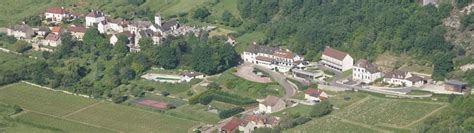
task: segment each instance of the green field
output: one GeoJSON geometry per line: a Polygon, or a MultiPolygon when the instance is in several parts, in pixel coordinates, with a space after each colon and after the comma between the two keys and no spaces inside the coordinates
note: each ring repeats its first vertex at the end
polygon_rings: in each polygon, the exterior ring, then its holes
{"type": "Polygon", "coordinates": [[[199,123],[170,116],[160,114],[160,113],[142,110],[130,107],[108,103],[101,103],[101,104],[80,112],[66,118],[69,119],[86,122],[91,124],[114,129],[121,131],[128,132],[151,132],[155,131],[172,132],[187,132],[188,128],[199,123]]]}
{"type": "MultiPolygon", "coordinates": [[[[336,132],[377,132],[408,132],[413,131],[414,127],[428,117],[438,112],[446,107],[446,103],[436,102],[430,102],[422,100],[392,99],[374,96],[366,93],[343,92],[335,93],[331,92],[332,97],[328,100],[334,105],[335,109],[331,114],[320,118],[315,118],[307,123],[288,130],[288,132],[308,132],[313,131],[336,132]],[[350,97],[350,100],[345,100],[344,97],[350,97]]],[[[295,107],[286,109],[272,115],[283,116],[286,114],[300,113],[302,115],[308,115],[311,109],[311,106],[299,105],[295,107]]]]}
{"type": "Polygon", "coordinates": [[[307,132],[313,132],[339,133],[343,132],[358,133],[378,133],[376,132],[378,131],[367,128],[352,124],[340,121],[341,120],[331,117],[324,117],[324,118],[313,120],[301,126],[298,126],[287,131],[288,132],[292,133],[307,132]]]}
{"type": "Polygon", "coordinates": [[[187,132],[190,127],[199,124],[194,121],[147,110],[90,99],[65,94],[61,92],[55,92],[39,88],[22,83],[17,83],[6,86],[0,87],[0,103],[14,105],[18,105],[26,110],[15,117],[16,121],[12,123],[15,125],[5,129],[6,131],[19,132],[97,132],[152,132],[156,131],[171,132],[187,132]]]}
{"type": "Polygon", "coordinates": [[[370,98],[370,99],[354,107],[341,112],[341,117],[367,124],[371,125],[380,124],[386,124],[398,126],[404,126],[409,124],[414,121],[419,119],[436,109],[441,107],[443,104],[435,103],[409,101],[389,99],[375,98],[370,98]]]}
{"type": "Polygon", "coordinates": [[[62,116],[74,111],[78,110],[94,103],[98,101],[90,99],[76,97],[69,95],[62,95],[58,92],[49,91],[39,88],[23,83],[17,83],[10,86],[6,87],[0,90],[0,101],[9,104],[14,104],[19,105],[23,108],[30,110],[33,110],[44,113],[57,116],[62,116]]]}

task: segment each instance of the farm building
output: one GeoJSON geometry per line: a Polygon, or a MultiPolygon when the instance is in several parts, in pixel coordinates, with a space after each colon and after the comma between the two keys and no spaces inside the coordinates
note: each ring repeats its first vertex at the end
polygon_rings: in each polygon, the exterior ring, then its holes
{"type": "Polygon", "coordinates": [[[326,67],[340,72],[352,69],[353,63],[353,58],[348,54],[344,52],[328,47],[326,47],[321,57],[321,63],[326,67]]]}
{"type": "Polygon", "coordinates": [[[468,83],[456,80],[449,80],[445,82],[444,85],[445,90],[450,91],[459,92],[463,92],[466,88],[467,90],[468,83]]]}
{"type": "Polygon", "coordinates": [[[259,108],[258,112],[263,113],[272,113],[277,112],[282,110],[286,107],[286,103],[281,99],[279,97],[273,96],[267,96],[263,101],[259,103],[259,108]]]}

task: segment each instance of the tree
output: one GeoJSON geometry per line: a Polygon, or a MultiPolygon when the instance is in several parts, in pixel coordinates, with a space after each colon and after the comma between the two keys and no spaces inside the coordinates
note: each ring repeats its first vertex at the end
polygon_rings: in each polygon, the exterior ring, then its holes
{"type": "Polygon", "coordinates": [[[319,104],[317,104],[313,106],[311,111],[310,114],[311,117],[321,117],[328,114],[332,111],[332,104],[331,104],[327,101],[323,101],[319,104]]]}
{"type": "Polygon", "coordinates": [[[208,84],[207,87],[207,88],[215,90],[220,90],[221,89],[220,85],[216,82],[212,82],[208,84]]]}
{"type": "Polygon", "coordinates": [[[159,52],[158,61],[157,61],[159,65],[166,69],[172,69],[176,68],[179,62],[178,61],[177,55],[175,49],[173,48],[169,45],[163,44],[165,45],[160,46],[158,50],[159,50],[159,52]]]}
{"type": "Polygon", "coordinates": [[[125,42],[119,41],[115,44],[115,45],[113,49],[114,54],[119,56],[120,57],[124,56],[125,55],[129,52],[129,48],[126,44],[125,42]]]}
{"type": "Polygon", "coordinates": [[[227,10],[225,10],[222,14],[222,19],[223,21],[228,23],[231,19],[231,17],[233,17],[231,13],[227,10]]]}
{"type": "Polygon", "coordinates": [[[446,74],[453,70],[453,66],[454,66],[452,61],[453,57],[450,53],[446,53],[448,54],[440,54],[436,55],[434,60],[433,63],[434,67],[432,76],[433,80],[439,81],[443,81],[445,78],[446,74]]]}
{"type": "Polygon", "coordinates": [[[203,105],[208,105],[211,101],[212,103],[213,98],[212,95],[205,95],[207,96],[200,97],[199,102],[199,103],[203,105]]]}
{"type": "Polygon", "coordinates": [[[13,49],[15,52],[22,53],[30,49],[31,49],[31,47],[28,43],[28,42],[22,40],[18,40],[18,42],[17,40],[13,46],[13,49]]]}
{"type": "Polygon", "coordinates": [[[211,14],[207,8],[202,7],[200,8],[199,8],[195,10],[193,15],[193,19],[197,19],[201,21],[205,20],[210,14],[211,14]]]}

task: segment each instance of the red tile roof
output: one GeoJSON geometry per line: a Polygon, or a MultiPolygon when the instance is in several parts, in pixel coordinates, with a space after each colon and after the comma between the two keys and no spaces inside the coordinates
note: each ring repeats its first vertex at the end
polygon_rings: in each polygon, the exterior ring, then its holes
{"type": "Polygon", "coordinates": [[[60,33],[61,29],[62,28],[55,26],[57,27],[53,27],[51,30],[52,33],[60,33]]]}
{"type": "Polygon", "coordinates": [[[323,51],[323,55],[325,55],[339,60],[343,60],[348,54],[344,52],[340,51],[337,50],[329,47],[328,47],[323,51]]]}
{"type": "Polygon", "coordinates": [[[241,120],[239,118],[233,117],[232,119],[228,121],[225,125],[221,127],[221,130],[226,130],[224,131],[230,132],[235,131],[241,123],[241,120]]]}
{"type": "Polygon", "coordinates": [[[86,29],[86,28],[82,26],[77,26],[73,25],[69,27],[68,30],[68,31],[72,32],[85,33],[86,29]]]}
{"type": "Polygon", "coordinates": [[[308,88],[310,89],[306,89],[304,92],[305,94],[312,95],[319,95],[321,92],[321,90],[314,89],[312,88],[308,88]]]}
{"type": "Polygon", "coordinates": [[[65,10],[61,7],[51,7],[47,9],[47,13],[58,14],[64,14],[65,12],[65,10]]]}

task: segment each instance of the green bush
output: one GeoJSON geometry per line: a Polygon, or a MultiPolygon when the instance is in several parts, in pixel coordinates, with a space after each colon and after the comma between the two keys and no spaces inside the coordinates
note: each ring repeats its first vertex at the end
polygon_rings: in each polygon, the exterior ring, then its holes
{"type": "Polygon", "coordinates": [[[211,101],[212,103],[213,97],[212,95],[207,95],[205,96],[204,96],[199,99],[199,103],[203,105],[208,105],[211,101]]]}
{"type": "Polygon", "coordinates": [[[219,118],[224,119],[240,113],[244,111],[245,109],[241,107],[237,107],[230,109],[221,111],[219,114],[219,118]]]}
{"type": "Polygon", "coordinates": [[[313,106],[311,112],[310,111],[310,116],[314,118],[315,117],[321,117],[328,114],[332,111],[332,104],[331,104],[327,101],[323,101],[319,104],[317,104],[313,106]]]}

